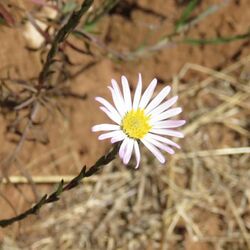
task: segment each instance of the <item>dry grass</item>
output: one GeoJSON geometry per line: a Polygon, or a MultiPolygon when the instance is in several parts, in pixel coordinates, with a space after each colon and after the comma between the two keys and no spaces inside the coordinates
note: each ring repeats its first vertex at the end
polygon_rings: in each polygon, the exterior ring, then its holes
{"type": "MultiPolygon", "coordinates": [[[[171,157],[165,167],[160,167],[154,158],[145,152],[140,169],[136,171],[131,168],[125,168],[118,159],[103,170],[99,175],[90,178],[79,188],[65,195],[63,202],[44,208],[41,213],[40,219],[34,219],[34,223],[22,227],[20,236],[16,239],[4,238],[3,249],[126,249],[250,249],[250,174],[249,170],[250,156],[249,138],[250,82],[250,57],[247,57],[219,72],[197,65],[187,64],[174,79],[173,83],[174,91],[180,95],[179,105],[184,106],[184,115],[188,122],[184,130],[186,137],[181,142],[183,150],[171,157]],[[185,84],[185,78],[190,72],[198,79],[203,79],[193,84],[185,84]]],[[[67,182],[72,176],[33,176],[33,181],[37,183],[56,183],[63,177],[67,182]]],[[[27,180],[20,176],[11,176],[10,180],[14,183],[23,183],[27,180]]]]}

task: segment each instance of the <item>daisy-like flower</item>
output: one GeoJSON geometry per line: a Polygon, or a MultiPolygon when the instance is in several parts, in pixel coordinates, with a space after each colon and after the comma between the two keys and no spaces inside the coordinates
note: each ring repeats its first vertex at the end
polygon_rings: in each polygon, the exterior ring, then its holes
{"type": "Polygon", "coordinates": [[[112,95],[114,105],[110,104],[108,101],[101,97],[96,97],[96,100],[103,105],[99,108],[116,124],[100,124],[92,127],[92,131],[106,131],[97,138],[100,140],[111,139],[111,143],[122,141],[119,150],[119,155],[125,165],[130,161],[133,151],[136,159],[136,169],[139,165],[141,156],[139,146],[140,142],[144,144],[161,163],[165,163],[165,158],[160,151],[161,150],[173,155],[176,152],[169,146],[180,148],[180,146],[165,136],[182,138],[184,136],[181,132],[172,130],[185,124],[185,120],[176,120],[168,119],[181,113],[182,111],[181,107],[171,108],[176,102],[179,96],[175,96],[165,101],[166,96],[170,93],[171,87],[167,86],[162,89],[157,96],[151,100],[152,97],[157,84],[157,79],[153,79],[143,94],[142,93],[142,81],[141,74],[139,74],[138,83],[132,100],[128,81],[125,76],[121,76],[122,89],[122,93],[116,81],[112,79],[111,86],[108,87],[112,95]]]}

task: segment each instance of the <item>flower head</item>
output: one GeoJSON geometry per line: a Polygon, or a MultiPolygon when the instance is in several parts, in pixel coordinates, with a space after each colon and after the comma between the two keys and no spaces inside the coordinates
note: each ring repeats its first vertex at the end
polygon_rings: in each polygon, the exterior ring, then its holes
{"type": "Polygon", "coordinates": [[[173,155],[176,152],[169,146],[180,148],[180,146],[165,136],[182,138],[183,134],[172,129],[185,125],[185,120],[171,120],[170,118],[177,115],[182,112],[182,108],[171,108],[176,102],[179,96],[175,96],[165,101],[166,96],[170,93],[171,87],[169,86],[164,87],[151,101],[157,82],[154,78],[142,95],[142,81],[141,74],[139,74],[138,83],[132,100],[129,86],[127,78],[124,76],[121,77],[122,87],[122,93],[115,79],[111,81],[111,86],[108,87],[112,95],[114,105],[110,104],[108,101],[101,97],[96,97],[97,101],[103,105],[99,108],[116,124],[100,124],[92,127],[92,131],[106,131],[97,138],[100,140],[111,139],[111,143],[122,141],[119,151],[119,155],[124,164],[128,164],[134,151],[136,159],[136,167],[139,166],[141,156],[140,155],[139,143],[142,142],[162,164],[165,162],[165,158],[160,151],[161,150],[173,155]]]}

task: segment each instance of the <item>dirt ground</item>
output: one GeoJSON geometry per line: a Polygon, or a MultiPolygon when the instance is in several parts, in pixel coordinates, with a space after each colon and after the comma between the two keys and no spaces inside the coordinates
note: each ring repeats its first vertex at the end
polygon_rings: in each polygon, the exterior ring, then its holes
{"type": "MultiPolygon", "coordinates": [[[[165,167],[160,167],[144,149],[145,155],[139,171],[127,169],[117,159],[95,177],[82,186],[65,194],[57,204],[44,207],[38,216],[33,216],[0,231],[1,249],[174,249],[197,250],[224,249],[250,249],[250,202],[248,178],[249,158],[248,154],[206,157],[198,159],[187,156],[189,152],[249,146],[249,95],[250,65],[250,41],[245,39],[224,44],[206,45],[171,44],[149,54],[145,53],[129,60],[120,61],[104,56],[100,47],[94,57],[69,51],[70,59],[75,66],[70,69],[75,74],[82,66],[91,65],[67,83],[73,92],[87,96],[85,100],[59,98],[52,101],[59,103],[64,115],[44,111],[39,114],[38,121],[47,120],[44,124],[28,134],[29,141],[25,141],[18,155],[18,163],[5,167],[3,162],[14,148],[19,137],[11,132],[9,126],[15,117],[15,113],[0,114],[0,176],[44,176],[44,183],[34,185],[9,183],[0,185],[0,219],[8,218],[27,209],[46,192],[51,192],[62,175],[73,176],[77,174],[83,165],[90,166],[111,147],[108,142],[99,142],[96,135],[90,131],[92,126],[107,120],[99,109],[93,97],[100,96],[110,99],[107,87],[112,77],[119,81],[121,75],[127,75],[132,89],[137,82],[138,72],[142,73],[144,89],[154,76],[160,81],[157,92],[166,84],[172,85],[174,92],[181,96],[178,105],[184,108],[182,116],[189,124],[184,130],[186,137],[178,142],[183,148],[176,157],[170,157],[165,167]],[[212,113],[219,105],[228,104],[228,98],[233,98],[238,93],[237,100],[233,99],[234,106],[228,106],[217,113],[212,113]],[[49,176],[55,177],[55,183],[48,185],[45,179],[49,176]],[[201,87],[204,81],[210,81],[211,89],[201,87]],[[193,94],[188,93],[197,87],[201,89],[193,94]],[[210,114],[203,124],[202,115],[210,114]],[[216,72],[227,72],[222,76],[217,76],[216,72]],[[222,120],[229,118],[228,124],[222,120]],[[186,66],[191,68],[185,72],[186,66]],[[223,182],[223,188],[218,186],[223,182]]],[[[98,36],[109,49],[128,55],[144,43],[151,46],[157,43],[162,35],[170,33],[188,1],[144,0],[127,0],[120,3],[108,16],[104,17],[98,26],[98,36]]],[[[27,49],[27,42],[23,35],[23,26],[19,21],[23,15],[13,7],[6,7],[15,14],[16,23],[14,27],[0,26],[0,78],[10,77],[21,79],[29,79],[38,76],[42,66],[40,58],[41,50],[33,51],[27,49]]],[[[225,4],[212,14],[200,21],[181,36],[204,39],[219,36],[231,36],[249,31],[250,15],[250,0],[227,1],[203,0],[193,14],[196,15],[210,6],[225,4]]],[[[5,6],[11,4],[31,11],[36,6],[25,0],[6,1],[5,6]]],[[[20,124],[21,131],[25,124],[20,124]]],[[[71,36],[69,40],[75,41],[71,36]]]]}

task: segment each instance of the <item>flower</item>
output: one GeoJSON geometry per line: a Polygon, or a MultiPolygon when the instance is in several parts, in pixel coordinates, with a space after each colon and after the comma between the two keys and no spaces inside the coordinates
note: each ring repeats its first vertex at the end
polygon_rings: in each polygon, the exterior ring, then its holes
{"type": "Polygon", "coordinates": [[[106,131],[97,138],[100,140],[111,139],[111,143],[122,141],[119,150],[119,155],[125,165],[130,161],[133,150],[136,158],[136,169],[139,165],[141,156],[139,146],[140,142],[144,144],[161,163],[165,163],[165,158],[160,151],[161,150],[165,151],[170,154],[174,154],[175,152],[170,146],[180,148],[180,146],[171,140],[165,137],[166,136],[183,138],[183,134],[181,132],[173,130],[172,128],[176,128],[185,124],[185,120],[170,120],[169,118],[179,114],[183,111],[180,107],[174,108],[169,108],[176,103],[178,96],[176,96],[164,101],[165,97],[170,93],[171,87],[169,86],[164,87],[151,101],[152,96],[157,85],[157,79],[153,79],[143,94],[142,93],[142,78],[140,73],[138,82],[132,102],[131,94],[128,81],[126,77],[122,75],[121,80],[123,93],[122,93],[116,81],[112,78],[111,85],[108,87],[112,95],[114,105],[110,104],[108,101],[101,97],[94,98],[102,105],[100,108],[115,124],[100,124],[92,127],[92,132],[102,131],[106,131]]]}

